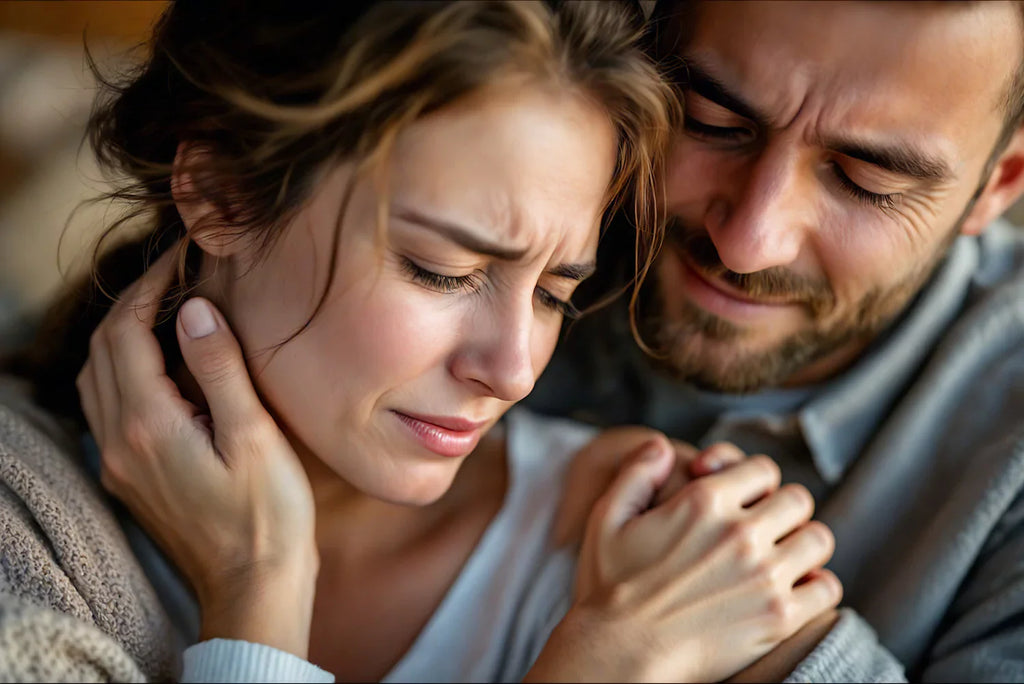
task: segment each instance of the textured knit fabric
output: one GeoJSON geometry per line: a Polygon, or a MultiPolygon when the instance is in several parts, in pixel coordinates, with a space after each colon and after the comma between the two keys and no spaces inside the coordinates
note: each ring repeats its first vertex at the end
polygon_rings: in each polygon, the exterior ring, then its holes
{"type": "MultiPolygon", "coordinates": [[[[594,429],[579,423],[541,418],[524,411],[514,410],[505,418],[509,472],[509,487],[505,501],[434,614],[405,655],[383,679],[394,682],[520,681],[530,668],[553,629],[569,607],[576,560],[573,550],[552,548],[549,534],[563,492],[565,471],[574,453],[595,435],[594,429]]],[[[240,681],[259,676],[259,658],[270,658],[275,650],[242,641],[224,642],[213,647],[210,641],[188,649],[185,660],[186,675],[195,682],[193,666],[202,665],[204,681],[240,681]],[[206,651],[192,656],[202,661],[190,664],[190,655],[199,648],[206,651]]],[[[140,545],[135,548],[160,595],[176,601],[182,594],[173,573],[166,572],[166,560],[153,550],[140,545]]],[[[303,660],[293,663],[292,681],[315,681],[319,670],[303,660]]],[[[195,640],[186,623],[181,626],[185,641],[195,640]]]]}
{"type": "Polygon", "coordinates": [[[817,516],[834,530],[838,546],[830,566],[844,583],[846,608],[834,630],[790,677],[797,681],[1024,681],[1024,234],[1000,220],[979,238],[960,237],[925,289],[902,316],[853,366],[831,380],[814,386],[742,396],[705,393],[657,374],[645,361],[630,338],[623,318],[584,321],[571,332],[528,404],[541,411],[572,415],[603,423],[644,423],[696,444],[732,440],[750,453],[766,453],[780,463],[785,480],[804,483],[818,499],[817,516]]]}
{"type": "Polygon", "coordinates": [[[73,445],[55,423],[23,402],[18,388],[6,380],[0,386],[0,679],[7,681],[119,681],[168,680],[176,677],[178,646],[171,626],[153,589],[134,558],[101,492],[75,461],[73,445]]]}

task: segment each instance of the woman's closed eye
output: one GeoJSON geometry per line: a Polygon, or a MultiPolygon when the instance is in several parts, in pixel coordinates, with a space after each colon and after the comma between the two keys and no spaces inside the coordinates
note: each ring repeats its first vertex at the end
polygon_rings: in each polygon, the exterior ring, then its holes
{"type": "MultiPolygon", "coordinates": [[[[436,273],[419,265],[407,257],[402,257],[402,267],[413,280],[432,290],[443,293],[474,292],[478,290],[482,282],[481,276],[476,272],[464,275],[455,276],[436,273]]],[[[569,301],[558,298],[547,290],[538,286],[535,290],[535,295],[543,306],[570,319],[574,319],[580,316],[579,310],[569,301]]]]}
{"type": "Polygon", "coordinates": [[[455,276],[440,274],[429,270],[420,266],[407,257],[402,257],[402,268],[411,276],[413,280],[422,284],[433,290],[444,293],[452,293],[460,291],[473,292],[479,288],[481,279],[476,272],[465,275],[455,276]]]}

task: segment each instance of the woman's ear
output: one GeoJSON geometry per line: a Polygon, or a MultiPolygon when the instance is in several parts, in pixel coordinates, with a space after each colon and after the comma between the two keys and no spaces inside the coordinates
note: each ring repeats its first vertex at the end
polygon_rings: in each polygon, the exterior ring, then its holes
{"type": "Polygon", "coordinates": [[[202,185],[199,181],[199,176],[211,167],[211,151],[207,147],[191,142],[184,141],[179,143],[172,166],[171,186],[172,196],[189,238],[207,254],[220,258],[232,256],[243,247],[237,229],[233,229],[220,207],[203,193],[202,185]]]}

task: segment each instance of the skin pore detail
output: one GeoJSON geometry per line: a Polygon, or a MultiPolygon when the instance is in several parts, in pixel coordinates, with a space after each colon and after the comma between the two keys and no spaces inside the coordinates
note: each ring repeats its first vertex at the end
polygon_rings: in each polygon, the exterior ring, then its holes
{"type": "Polygon", "coordinates": [[[667,242],[645,302],[644,335],[668,355],[663,365],[671,374],[715,390],[749,392],[766,386],[812,383],[841,371],[903,309],[933,271],[956,235],[982,229],[986,207],[975,203],[988,180],[987,167],[1003,124],[1005,91],[1014,65],[1003,55],[1020,52],[1019,22],[1011,6],[952,8],[925,13],[910,3],[884,7],[858,2],[837,5],[710,3],[691,13],[688,44],[670,47],[683,64],[675,75],[686,96],[685,123],[667,168],[666,186],[671,219],[667,242]],[[993,34],[994,14],[1007,15],[993,34]],[[972,48],[984,32],[986,48],[972,48]],[[957,54],[973,54],[970,60],[949,59],[957,54]]]}

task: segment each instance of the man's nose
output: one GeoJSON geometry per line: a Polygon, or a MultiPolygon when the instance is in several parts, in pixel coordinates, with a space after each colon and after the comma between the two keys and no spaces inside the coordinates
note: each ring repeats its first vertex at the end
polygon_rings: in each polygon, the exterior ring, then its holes
{"type": "Polygon", "coordinates": [[[801,176],[798,156],[786,148],[782,140],[768,144],[736,166],[735,172],[726,177],[720,190],[706,206],[705,226],[724,266],[737,273],[750,273],[792,264],[798,257],[806,235],[813,202],[813,188],[801,176]]]}
{"type": "Polygon", "coordinates": [[[491,308],[476,317],[469,332],[451,360],[450,369],[455,378],[474,386],[475,390],[509,402],[520,401],[532,391],[536,378],[532,354],[532,342],[534,326],[534,309],[532,296],[499,304],[495,301],[491,308]]]}

